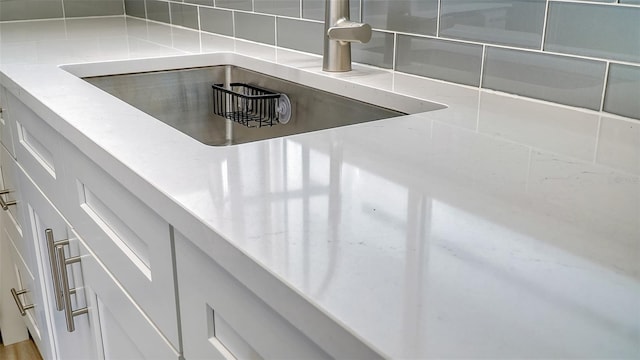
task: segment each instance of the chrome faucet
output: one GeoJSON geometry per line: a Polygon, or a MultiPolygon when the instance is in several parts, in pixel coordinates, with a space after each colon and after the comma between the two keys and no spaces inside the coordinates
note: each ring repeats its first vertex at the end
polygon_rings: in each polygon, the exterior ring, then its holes
{"type": "Polygon", "coordinates": [[[355,22],[349,20],[349,0],[326,0],[325,15],[324,51],[323,56],[323,70],[331,72],[342,72],[351,71],[351,42],[366,43],[370,41],[372,34],[371,26],[367,24],[355,22]]]}

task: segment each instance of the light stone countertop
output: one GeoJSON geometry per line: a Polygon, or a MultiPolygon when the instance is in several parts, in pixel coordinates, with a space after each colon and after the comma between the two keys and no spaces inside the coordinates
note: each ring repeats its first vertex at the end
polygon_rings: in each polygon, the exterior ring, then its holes
{"type": "Polygon", "coordinates": [[[494,93],[365,66],[347,74],[322,74],[320,57],[125,17],[84,19],[0,23],[0,82],[59,132],[214,258],[221,238],[384,356],[403,358],[640,358],[640,121],[494,93]],[[448,105],[447,109],[312,133],[228,147],[208,147],[100,91],[58,66],[62,64],[95,64],[68,66],[69,72],[116,72],[137,67],[180,68],[231,59],[348,93],[355,83],[448,105]]]}

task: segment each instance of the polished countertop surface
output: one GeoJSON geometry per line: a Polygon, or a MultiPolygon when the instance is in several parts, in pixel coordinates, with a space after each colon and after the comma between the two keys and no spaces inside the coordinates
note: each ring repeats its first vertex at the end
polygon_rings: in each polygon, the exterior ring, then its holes
{"type": "Polygon", "coordinates": [[[346,74],[322,74],[320,57],[130,18],[106,18],[0,23],[0,81],[69,140],[212,256],[212,240],[221,237],[385,357],[401,358],[640,358],[640,121],[470,88],[364,66],[346,74]],[[228,147],[208,147],[117,100],[72,75],[94,71],[117,73],[138,66],[175,68],[199,65],[204,61],[236,61],[347,92],[356,84],[445,104],[446,109],[324,131],[228,147]],[[90,66],[76,65],[61,70],[60,64],[98,63],[90,66]]]}

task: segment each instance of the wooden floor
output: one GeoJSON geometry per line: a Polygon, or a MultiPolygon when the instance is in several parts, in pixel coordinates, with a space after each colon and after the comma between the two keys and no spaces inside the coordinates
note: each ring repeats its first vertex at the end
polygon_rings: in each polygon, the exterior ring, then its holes
{"type": "Polygon", "coordinates": [[[0,360],[43,360],[37,348],[32,340],[26,340],[21,342],[6,346],[0,343],[0,360]]]}

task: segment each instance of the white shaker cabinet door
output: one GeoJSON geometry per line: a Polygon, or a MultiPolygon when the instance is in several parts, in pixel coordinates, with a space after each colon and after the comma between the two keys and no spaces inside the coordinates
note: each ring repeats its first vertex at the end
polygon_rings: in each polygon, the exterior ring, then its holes
{"type": "Polygon", "coordinates": [[[108,173],[71,145],[67,144],[65,150],[68,163],[67,203],[68,217],[74,228],[118,282],[140,307],[153,321],[176,350],[180,351],[173,254],[169,224],[154,211],[108,173]]]}
{"type": "Polygon", "coordinates": [[[13,260],[10,266],[9,274],[3,273],[6,270],[3,264],[3,272],[2,276],[9,276],[13,277],[15,296],[13,309],[16,313],[21,314],[23,320],[43,358],[46,359],[54,359],[54,354],[53,345],[45,308],[45,302],[39,282],[39,278],[27,268],[22,258],[13,244],[13,239],[19,235],[13,232],[11,228],[3,228],[4,236],[8,236],[8,240],[3,244],[13,260]]]}
{"type": "Polygon", "coordinates": [[[327,359],[332,357],[208,256],[180,234],[175,232],[177,269],[184,349],[184,356],[186,360],[205,359],[327,359]]]}
{"type": "Polygon", "coordinates": [[[94,319],[96,341],[98,345],[98,359],[150,359],[154,360],[171,359],[175,360],[179,358],[178,354],[161,334],[155,326],[140,310],[138,306],[116,281],[113,276],[84,243],[80,247],[87,300],[90,311],[91,318],[94,319]]]}
{"type": "Polygon", "coordinates": [[[18,178],[21,185],[25,221],[29,224],[24,231],[25,241],[33,241],[37,265],[36,271],[39,282],[44,299],[43,309],[53,344],[52,359],[92,359],[96,357],[96,350],[92,331],[93,321],[84,309],[86,305],[78,246],[78,239],[66,221],[58,211],[24,172],[19,171],[18,178]],[[49,246],[51,241],[55,246],[49,246]]]}

